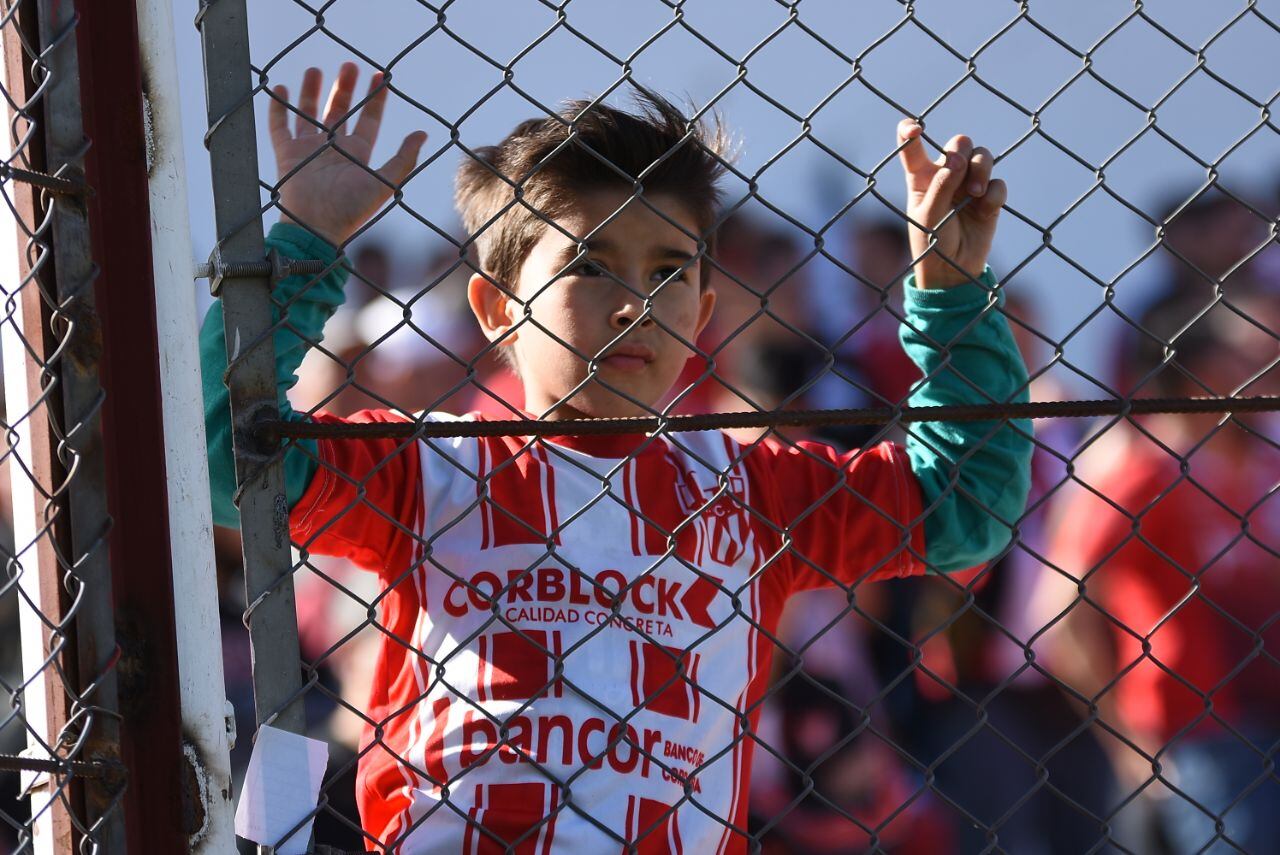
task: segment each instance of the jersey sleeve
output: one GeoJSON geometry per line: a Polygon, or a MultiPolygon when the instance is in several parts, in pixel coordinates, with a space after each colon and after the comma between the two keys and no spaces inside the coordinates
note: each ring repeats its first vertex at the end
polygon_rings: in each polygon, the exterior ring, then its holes
{"type": "MultiPolygon", "coordinates": [[[[929,511],[925,523],[931,572],[950,573],[980,566],[1007,548],[1025,508],[1031,485],[1032,423],[1018,418],[1006,422],[982,421],[965,422],[921,421],[908,425],[906,449],[929,511]]],[[[979,280],[941,289],[921,289],[909,275],[904,287],[905,320],[899,334],[905,350],[924,376],[908,399],[912,407],[978,404],[1026,403],[1030,397],[1027,371],[1002,310],[1005,294],[988,267],[979,280]]]]}
{"type": "MultiPolygon", "coordinates": [[[[303,552],[346,558],[361,567],[382,574],[402,570],[411,564],[425,509],[420,462],[420,443],[415,439],[364,438],[324,439],[317,442],[315,475],[291,513],[291,536],[303,552]]],[[[384,410],[365,410],[345,419],[322,413],[315,414],[314,421],[327,424],[407,422],[404,416],[384,410]]]]}
{"type": "Polygon", "coordinates": [[[746,456],[753,483],[764,490],[785,551],[791,591],[833,586],[849,587],[865,582],[924,573],[925,537],[921,520],[922,500],[919,483],[912,473],[909,460],[902,447],[886,441],[870,448],[841,453],[827,445],[813,442],[781,443],[768,439],[746,456]]]}

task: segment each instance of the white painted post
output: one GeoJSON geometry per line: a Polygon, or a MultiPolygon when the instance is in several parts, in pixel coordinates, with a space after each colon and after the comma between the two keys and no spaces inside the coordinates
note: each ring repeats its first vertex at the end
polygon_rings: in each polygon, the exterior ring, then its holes
{"type": "Polygon", "coordinates": [[[172,12],[169,0],[137,0],[139,40],[150,132],[149,163],[150,209],[169,507],[169,522],[183,726],[189,755],[194,754],[205,797],[205,825],[192,841],[191,853],[235,853],[226,697],[221,655],[221,642],[198,351],[194,275],[172,12]]]}

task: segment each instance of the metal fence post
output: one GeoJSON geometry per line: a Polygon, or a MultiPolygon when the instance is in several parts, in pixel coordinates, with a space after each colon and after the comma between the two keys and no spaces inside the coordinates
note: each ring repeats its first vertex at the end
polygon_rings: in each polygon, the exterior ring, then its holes
{"type": "MultiPolygon", "coordinates": [[[[112,525],[108,514],[101,417],[104,395],[99,381],[100,329],[93,288],[96,275],[90,241],[88,213],[82,200],[70,192],[47,195],[54,266],[53,304],[48,323],[58,349],[42,355],[53,363],[42,366],[41,387],[57,384],[62,418],[53,422],[57,461],[69,473],[49,498],[42,523],[53,526],[53,544],[61,583],[70,595],[66,610],[56,614],[58,624],[50,641],[57,645],[74,641],[76,673],[65,685],[71,700],[68,721],[58,739],[64,758],[96,764],[109,773],[71,778],[83,796],[82,814],[73,803],[71,813],[85,851],[126,852],[124,818],[119,806],[125,778],[120,769],[120,730],[116,667],[120,652],[115,640],[114,601],[106,536],[112,525]]],[[[49,85],[43,96],[43,129],[47,168],[56,178],[83,181],[83,161],[87,148],[82,122],[76,12],[72,4],[43,0],[37,3],[40,55],[31,72],[49,85]]]]}
{"type": "MultiPolygon", "coordinates": [[[[222,295],[229,365],[227,376],[233,425],[246,588],[247,620],[252,650],[256,721],[302,733],[305,724],[301,702],[302,682],[282,459],[274,445],[257,441],[256,425],[278,417],[274,376],[270,282],[266,275],[226,280],[222,295]]],[[[206,137],[213,179],[217,238],[216,253],[227,263],[263,261],[265,254],[260,199],[246,4],[244,0],[203,1],[197,19],[204,56],[209,131],[206,137]]]]}
{"type": "MultiPolygon", "coordinates": [[[[43,200],[34,185],[14,181],[3,188],[14,214],[15,228],[6,238],[3,290],[6,300],[2,338],[7,436],[5,446],[12,489],[15,550],[5,576],[14,577],[27,607],[18,609],[23,684],[9,702],[22,718],[26,756],[47,758],[67,723],[68,705],[61,681],[46,665],[58,639],[44,616],[61,614],[60,575],[52,537],[45,533],[48,499],[61,475],[51,451],[56,441],[52,428],[59,407],[55,396],[45,391],[44,365],[28,351],[44,354],[56,349],[46,321],[46,307],[37,273],[48,250],[41,225],[43,200]]],[[[2,40],[5,64],[4,87],[12,105],[3,148],[4,161],[38,173],[46,170],[42,137],[33,130],[39,125],[39,87],[30,70],[39,42],[35,0],[21,0],[9,7],[2,40]]],[[[73,838],[70,804],[48,773],[19,778],[34,817],[25,830],[25,844],[33,855],[50,855],[71,849],[73,838]]],[[[70,652],[55,654],[70,668],[70,652]]]]}

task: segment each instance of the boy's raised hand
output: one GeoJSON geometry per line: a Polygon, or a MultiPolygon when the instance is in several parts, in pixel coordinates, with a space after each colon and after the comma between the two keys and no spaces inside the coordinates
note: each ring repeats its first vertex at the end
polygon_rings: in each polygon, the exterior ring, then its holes
{"type": "Polygon", "coordinates": [[[289,130],[288,88],[277,85],[269,110],[270,137],[276,155],[278,174],[284,178],[279,191],[282,220],[295,222],[339,247],[388,200],[413,169],[427,134],[419,130],[406,136],[398,150],[379,170],[367,167],[378,133],[388,93],[382,72],[374,74],[369,87],[370,95],[353,127],[338,126],[350,109],[358,72],[354,63],[343,63],[331,90],[319,127],[316,122],[323,75],[319,68],[308,68],[303,78],[294,132],[289,130]],[[329,130],[334,130],[333,146],[329,146],[329,130]]]}
{"type": "Polygon", "coordinates": [[[920,124],[905,118],[898,126],[898,142],[908,190],[907,214],[913,222],[909,227],[911,250],[915,263],[916,285],[922,288],[943,288],[975,279],[983,272],[995,233],[999,212],[1007,197],[1005,181],[990,178],[994,158],[987,148],[975,148],[969,136],[957,135],[947,143],[940,158],[932,161],[925,152],[920,124]],[[967,198],[969,202],[956,210],[967,198]]]}

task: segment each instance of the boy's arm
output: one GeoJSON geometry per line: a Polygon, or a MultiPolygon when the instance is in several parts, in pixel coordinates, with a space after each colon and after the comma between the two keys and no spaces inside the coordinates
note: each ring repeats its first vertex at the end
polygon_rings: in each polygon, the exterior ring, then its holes
{"type": "MultiPolygon", "coordinates": [[[[906,285],[907,322],[902,331],[903,345],[927,378],[909,400],[916,406],[970,403],[1001,403],[1027,400],[1027,373],[998,306],[1002,296],[986,264],[1007,192],[1005,182],[991,177],[995,156],[962,134],[951,138],[936,161],[926,156],[920,124],[906,119],[898,127],[899,153],[907,185],[908,233],[915,265],[906,285]]],[[[991,558],[1005,546],[1024,507],[1030,487],[1031,429],[1028,421],[999,425],[993,422],[916,424],[908,432],[908,456],[924,499],[926,556],[930,569],[942,572],[961,570],[991,558]]]]}
{"type": "MultiPolygon", "coordinates": [[[[906,452],[891,442],[843,454],[817,444],[769,442],[755,446],[746,459],[754,481],[773,502],[791,560],[788,582],[792,590],[834,585],[847,586],[930,571],[951,572],[980,564],[1003,549],[1025,504],[1030,485],[1031,429],[1029,422],[921,423],[910,427],[906,452]]],[[[915,273],[906,281],[904,347],[926,376],[909,401],[915,406],[1026,401],[1027,374],[999,306],[1002,298],[986,263],[1007,189],[1003,181],[991,178],[994,156],[962,135],[952,138],[937,161],[926,157],[919,124],[907,119],[899,125],[898,140],[908,191],[907,213],[915,273]]]]}
{"type": "MultiPolygon", "coordinates": [[[[297,225],[281,223],[271,228],[266,247],[294,260],[317,259],[332,267],[320,277],[302,275],[290,277],[277,284],[273,291],[273,324],[279,324],[283,305],[287,322],[278,326],[273,336],[276,386],[281,418],[296,420],[306,418],[293,412],[286,394],[297,382],[297,372],[308,346],[323,339],[323,326],[344,301],[343,286],[348,275],[346,267],[335,263],[339,254],[332,245],[297,225]]],[[[216,299],[205,318],[199,337],[206,432],[214,521],[218,525],[239,528],[239,514],[233,502],[236,483],[228,392],[224,379],[228,363],[221,301],[216,299]]],[[[284,463],[287,500],[291,509],[304,494],[318,467],[316,440],[296,440],[286,448],[284,463]]]]}
{"type": "MultiPolygon", "coordinates": [[[[295,276],[274,286],[273,322],[285,321],[274,333],[276,384],[281,417],[295,418],[285,394],[297,381],[296,372],[310,343],[320,341],[324,324],[342,302],[347,270],[336,264],[338,250],[397,191],[412,172],[427,135],[419,130],[406,136],[395,154],[378,170],[369,166],[389,91],[384,73],[374,73],[363,105],[351,109],[359,70],[353,63],[343,63],[321,114],[320,96],[324,75],[315,67],[305,71],[291,130],[288,90],[282,86],[273,87],[268,111],[269,129],[280,178],[278,189],[282,223],[272,229],[267,244],[291,259],[321,259],[332,266],[322,277],[295,276]]],[[[238,527],[238,514],[232,502],[236,482],[232,450],[230,416],[224,378],[228,360],[220,301],[215,303],[202,326],[200,342],[207,438],[215,524],[238,527]]],[[[318,442],[300,441],[289,445],[285,458],[286,495],[291,509],[302,497],[317,470],[318,442]]]]}
{"type": "MultiPolygon", "coordinates": [[[[1025,420],[999,426],[994,422],[949,423],[926,422],[910,425],[906,449],[889,442],[841,454],[818,443],[764,441],[745,456],[754,483],[773,495],[789,549],[792,590],[838,585],[847,586],[928,572],[953,572],[979,565],[1005,546],[1025,504],[1030,485],[1031,425],[1025,420]]],[[[980,281],[937,290],[920,289],[908,278],[903,344],[928,379],[918,385],[909,402],[916,406],[1026,401],[1026,372],[1004,317],[997,309],[1003,299],[989,270],[980,281]]],[[[762,499],[758,514],[769,516],[768,500],[762,499]]]]}
{"type": "MultiPolygon", "coordinates": [[[[909,425],[906,450],[923,496],[926,558],[930,570],[944,573],[967,569],[994,557],[1007,543],[1029,495],[1032,426],[1028,419],[1005,422],[922,422],[909,425]]],[[[1028,401],[1027,372],[1000,307],[1004,297],[989,269],[977,281],[929,291],[915,286],[913,276],[908,278],[905,290],[907,320],[901,330],[902,345],[927,378],[915,388],[909,402],[912,407],[1028,401]]]]}

